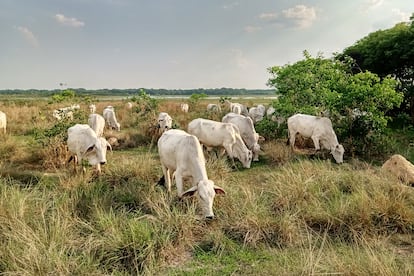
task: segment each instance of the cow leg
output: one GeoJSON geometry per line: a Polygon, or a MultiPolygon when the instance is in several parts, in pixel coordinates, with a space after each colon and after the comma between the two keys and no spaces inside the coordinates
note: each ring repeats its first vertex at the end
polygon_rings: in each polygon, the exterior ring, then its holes
{"type": "Polygon", "coordinates": [[[292,149],[296,148],[295,147],[296,132],[291,132],[293,131],[289,132],[289,142],[292,149]]]}
{"type": "Polygon", "coordinates": [[[176,170],[175,174],[175,178],[177,189],[177,193],[180,198],[182,197],[183,193],[183,178],[182,174],[180,170],[176,170]]]}
{"type": "Polygon", "coordinates": [[[315,148],[316,151],[320,150],[319,137],[317,136],[312,136],[311,138],[313,141],[315,148]]]}
{"type": "Polygon", "coordinates": [[[233,144],[223,144],[223,146],[225,149],[225,150],[229,156],[229,157],[233,158],[234,157],[233,152],[233,144]]]}
{"type": "Polygon", "coordinates": [[[165,180],[165,184],[166,188],[169,193],[171,192],[171,179],[170,170],[166,167],[162,165],[162,169],[165,180]]]}
{"type": "Polygon", "coordinates": [[[77,173],[78,161],[78,156],[76,155],[73,156],[74,169],[75,175],[77,173]]]}

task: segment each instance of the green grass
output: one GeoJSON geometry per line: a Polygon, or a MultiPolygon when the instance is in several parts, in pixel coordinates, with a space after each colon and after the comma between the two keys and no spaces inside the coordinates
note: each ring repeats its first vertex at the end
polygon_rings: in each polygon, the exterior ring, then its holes
{"type": "MultiPolygon", "coordinates": [[[[414,275],[414,190],[403,185],[393,176],[381,171],[379,166],[352,159],[340,166],[328,160],[311,159],[291,154],[283,141],[267,140],[263,147],[264,151],[260,162],[253,162],[251,169],[233,168],[229,160],[212,156],[207,159],[208,176],[226,190],[226,194],[216,196],[214,204],[215,219],[207,222],[202,218],[196,197],[177,200],[175,185],[170,194],[156,184],[162,173],[156,148],[149,148],[150,139],[144,136],[145,129],[139,125],[122,128],[121,133],[114,133],[122,143],[107,155],[108,163],[103,168],[103,175],[97,176],[89,166],[86,173],[74,175],[72,170],[59,155],[64,149],[64,141],[57,139],[45,145],[37,143],[30,131],[32,124],[16,127],[19,133],[0,138],[2,143],[0,169],[0,273],[6,275],[316,275],[320,274],[349,275],[414,275]]],[[[167,103],[167,111],[179,118],[184,124],[197,114],[174,114],[172,103],[167,103]]],[[[120,113],[122,119],[141,121],[133,114],[120,113]]],[[[37,122],[43,129],[53,125],[53,121],[47,121],[47,126],[37,122]]],[[[144,127],[151,122],[141,122],[144,127]]],[[[411,141],[409,137],[399,141],[411,141]]]]}

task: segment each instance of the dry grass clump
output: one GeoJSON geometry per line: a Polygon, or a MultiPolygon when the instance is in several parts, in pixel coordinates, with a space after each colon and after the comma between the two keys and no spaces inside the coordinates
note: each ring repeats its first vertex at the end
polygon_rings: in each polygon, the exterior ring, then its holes
{"type": "Polygon", "coordinates": [[[292,159],[292,151],[290,147],[286,145],[286,141],[284,140],[276,140],[278,141],[264,142],[261,146],[263,153],[261,156],[273,163],[281,165],[285,164],[287,162],[292,159]]]}
{"type": "MultiPolygon", "coordinates": [[[[107,137],[116,137],[119,143],[107,156],[108,163],[102,167],[102,175],[95,175],[91,167],[87,167],[85,173],[74,174],[66,162],[64,138],[57,135],[41,140],[33,139],[33,125],[45,135],[52,129],[63,134],[67,128],[55,122],[36,118],[32,127],[28,124],[18,130],[20,137],[13,134],[0,137],[3,147],[0,151],[1,162],[0,196],[0,272],[6,274],[31,275],[185,275],[189,274],[246,275],[301,275],[330,274],[365,275],[411,275],[414,271],[413,259],[414,195],[412,188],[398,184],[398,180],[368,163],[352,159],[339,166],[329,160],[322,161],[295,154],[295,159],[285,141],[266,141],[262,147],[264,152],[259,162],[253,162],[251,169],[233,168],[227,159],[210,155],[205,159],[209,178],[225,190],[227,194],[216,196],[213,207],[216,218],[208,222],[202,217],[197,196],[179,200],[173,183],[171,194],[156,184],[162,173],[155,143],[150,144],[151,136],[145,135],[145,127],[154,122],[130,110],[123,110],[123,101],[98,102],[98,111],[107,105],[115,106],[123,125],[120,132],[106,133],[107,137]]],[[[168,112],[182,128],[192,119],[205,114],[205,103],[183,115],[177,111],[177,102],[160,102],[160,110],[168,112]]],[[[28,108],[53,108],[47,105],[39,107],[28,105],[28,108]]]]}

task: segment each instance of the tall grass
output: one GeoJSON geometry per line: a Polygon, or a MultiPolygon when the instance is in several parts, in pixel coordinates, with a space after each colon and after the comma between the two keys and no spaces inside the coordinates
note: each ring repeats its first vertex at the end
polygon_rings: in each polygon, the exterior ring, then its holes
{"type": "MultiPolygon", "coordinates": [[[[170,195],[156,183],[162,174],[156,147],[151,147],[143,126],[153,123],[133,112],[123,109],[124,102],[98,102],[98,111],[111,104],[119,111],[120,133],[105,133],[119,137],[120,145],[107,155],[108,162],[99,176],[88,166],[85,173],[74,174],[66,162],[65,139],[53,137],[46,144],[34,138],[34,128],[46,131],[56,127],[56,122],[37,116],[31,121],[31,113],[10,118],[11,132],[1,137],[0,158],[0,273],[7,275],[270,275],[306,275],[329,274],[360,275],[410,275],[414,273],[414,194],[412,188],[400,184],[397,179],[372,165],[354,159],[340,166],[328,160],[312,160],[292,154],[285,142],[269,140],[264,143],[261,161],[253,163],[251,169],[233,168],[228,159],[207,155],[207,171],[210,179],[225,189],[226,195],[216,195],[214,203],[215,220],[206,221],[202,218],[197,197],[179,200],[174,186],[170,195]],[[14,126],[16,120],[22,120],[21,126],[14,126]]],[[[159,109],[170,113],[180,127],[184,128],[192,118],[205,115],[205,101],[187,114],[180,113],[175,102],[161,102],[159,109]]],[[[27,108],[47,114],[54,105],[27,103],[27,108]]],[[[16,112],[20,106],[6,105],[1,109],[16,112]]]]}

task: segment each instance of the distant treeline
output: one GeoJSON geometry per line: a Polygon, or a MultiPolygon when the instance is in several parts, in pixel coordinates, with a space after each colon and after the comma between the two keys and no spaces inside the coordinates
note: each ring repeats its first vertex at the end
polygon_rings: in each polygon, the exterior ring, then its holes
{"type": "Polygon", "coordinates": [[[17,94],[21,95],[44,96],[50,96],[65,90],[70,90],[75,91],[76,94],[81,95],[102,95],[100,96],[108,95],[131,96],[139,94],[143,91],[148,94],[153,96],[174,95],[180,96],[181,95],[203,94],[210,95],[225,95],[223,96],[232,95],[270,95],[275,94],[275,89],[248,89],[226,88],[205,89],[201,88],[195,89],[158,89],[148,88],[126,89],[100,89],[92,90],[81,88],[68,88],[66,89],[45,90],[31,89],[26,90],[18,89],[14,89],[0,90],[0,94],[13,95],[17,94]]]}

